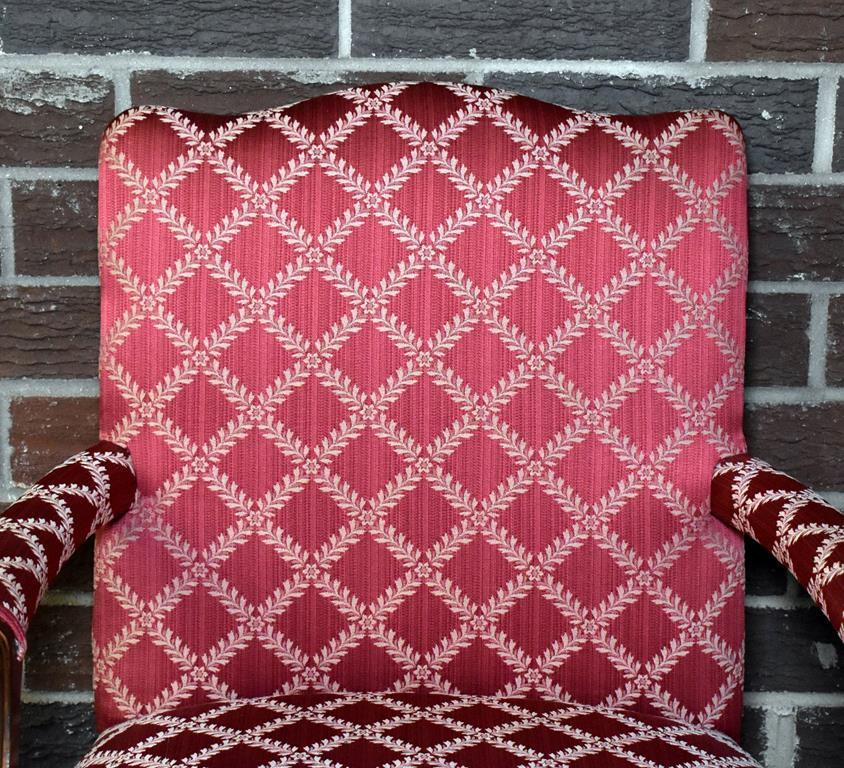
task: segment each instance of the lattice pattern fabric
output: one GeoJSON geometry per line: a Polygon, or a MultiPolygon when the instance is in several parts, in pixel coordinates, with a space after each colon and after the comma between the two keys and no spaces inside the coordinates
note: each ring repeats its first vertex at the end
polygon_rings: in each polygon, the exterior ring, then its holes
{"type": "Polygon", "coordinates": [[[78,768],[158,768],[165,765],[189,765],[198,768],[274,768],[281,765],[333,768],[376,768],[384,766],[471,768],[513,768],[524,765],[571,766],[578,768],[757,768],[758,764],[728,738],[714,731],[658,717],[561,703],[411,693],[388,695],[351,695],[308,694],[250,700],[181,709],[168,714],[146,716],[108,729],[78,768]]]}
{"type": "Polygon", "coordinates": [[[712,511],[719,519],[757,541],[791,572],[824,612],[840,636],[844,639],[844,516],[815,492],[790,476],[775,469],[765,462],[743,454],[723,460],[715,468],[712,487],[712,511]]]}
{"type": "Polygon", "coordinates": [[[746,264],[746,168],[736,121],[714,110],[619,118],[575,112],[508,93],[464,85],[396,84],[352,89],[285,108],[226,118],[147,106],[122,113],[107,130],[101,151],[102,435],[129,445],[139,469],[140,504],[98,540],[95,615],[96,702],[99,726],[185,704],[309,690],[410,690],[540,697],[654,712],[739,733],[743,669],[743,556],[740,537],[708,515],[710,471],[719,458],[745,450],[741,428],[746,264]]]}
{"type": "Polygon", "coordinates": [[[103,441],[71,458],[48,474],[5,510],[0,519],[0,618],[14,634],[21,657],[26,649],[26,631],[41,599],[62,566],[98,528],[119,518],[128,510],[135,497],[136,486],[134,470],[128,452],[118,445],[103,441]]]}

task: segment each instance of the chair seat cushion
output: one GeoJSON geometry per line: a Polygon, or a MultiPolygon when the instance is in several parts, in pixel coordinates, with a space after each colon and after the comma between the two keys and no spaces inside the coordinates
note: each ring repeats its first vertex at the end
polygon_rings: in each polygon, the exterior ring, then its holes
{"type": "Polygon", "coordinates": [[[203,704],[128,721],[106,730],[79,768],[188,765],[206,768],[268,768],[278,766],[315,766],[361,768],[384,766],[503,768],[536,764],[601,768],[682,766],[686,768],[757,768],[758,764],[722,733],[661,717],[599,707],[529,699],[409,693],[405,694],[307,694],[238,700],[224,704],[203,704]]]}

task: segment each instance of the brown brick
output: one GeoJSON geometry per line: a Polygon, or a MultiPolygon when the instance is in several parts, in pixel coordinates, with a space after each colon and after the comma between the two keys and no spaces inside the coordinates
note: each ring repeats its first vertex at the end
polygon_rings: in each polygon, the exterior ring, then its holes
{"type": "Polygon", "coordinates": [[[311,82],[305,74],[298,77],[276,72],[204,72],[180,73],[161,70],[151,70],[135,73],[132,78],[132,99],[134,104],[161,104],[186,110],[219,113],[238,113],[290,104],[312,97],[336,91],[351,85],[362,85],[400,80],[420,80],[459,81],[463,79],[461,74],[430,74],[418,75],[390,72],[363,72],[339,73],[329,82],[311,82]]]}
{"type": "Polygon", "coordinates": [[[111,81],[97,75],[68,76],[45,72],[33,72],[8,69],[0,73],[0,163],[10,165],[51,165],[92,166],[96,164],[100,132],[114,114],[114,99],[111,81]]]}
{"type": "Polygon", "coordinates": [[[810,297],[804,294],[767,294],[749,293],[747,308],[746,381],[748,386],[803,385],[807,384],[809,348],[808,330],[810,313],[810,297]]]}
{"type": "Polygon", "coordinates": [[[815,405],[751,405],[746,409],[745,430],[751,452],[818,490],[839,491],[844,489],[844,402],[829,402],[815,405]]]}
{"type": "Polygon", "coordinates": [[[56,182],[13,182],[12,191],[16,272],[22,275],[96,275],[97,269],[97,182],[56,182]]]}
{"type": "Polygon", "coordinates": [[[485,83],[568,106],[590,111],[617,113],[648,113],[696,108],[719,108],[735,116],[741,124],[747,141],[749,167],[752,172],[810,171],[813,151],[817,82],[813,80],[792,80],[769,78],[731,77],[708,78],[693,84],[663,77],[610,77],[560,72],[538,74],[492,73],[485,78],[485,83]]]}
{"type": "Polygon", "coordinates": [[[844,280],[844,260],[840,257],[844,246],[844,198],[839,187],[759,185],[751,187],[749,196],[750,256],[750,278],[756,280],[844,280]]]}
{"type": "Polygon", "coordinates": [[[84,606],[42,605],[36,613],[27,634],[28,644],[25,671],[25,687],[30,690],[69,691],[91,691],[92,682],[91,607],[84,606]]]}
{"type": "Polygon", "coordinates": [[[835,386],[844,386],[844,296],[832,296],[830,300],[828,322],[828,344],[826,378],[828,384],[835,386]]]}
{"type": "Polygon", "coordinates": [[[11,403],[11,420],[12,480],[20,485],[34,482],[55,466],[77,452],[96,442],[98,435],[98,402],[96,398],[52,398],[35,397],[14,399],[11,403]]]}
{"type": "Polygon", "coordinates": [[[816,61],[844,62],[844,16],[838,3],[821,0],[805,0],[786,2],[782,0],[748,0],[738,3],[733,0],[712,0],[709,22],[707,57],[713,60],[732,61],[743,60],[816,61]]]}
{"type": "Polygon", "coordinates": [[[0,289],[0,377],[31,377],[40,378],[63,377],[91,377],[96,375],[97,363],[99,324],[98,289],[94,287],[23,287],[7,286],[0,289]]]}

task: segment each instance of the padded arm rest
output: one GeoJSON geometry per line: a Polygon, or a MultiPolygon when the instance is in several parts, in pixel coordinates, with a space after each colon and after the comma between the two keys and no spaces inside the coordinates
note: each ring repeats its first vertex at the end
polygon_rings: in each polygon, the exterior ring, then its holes
{"type": "Polygon", "coordinates": [[[844,640],[844,516],[810,489],[788,475],[777,471],[765,462],[746,455],[739,455],[722,460],[715,468],[712,485],[711,507],[714,515],[737,530],[750,536],[776,557],[806,589],[844,640]]]}
{"type": "Polygon", "coordinates": [[[121,517],[132,506],[136,491],[135,472],[128,450],[113,443],[102,441],[73,457],[49,473],[7,508],[0,518],[0,621],[8,627],[16,641],[18,657],[22,657],[26,646],[26,631],[42,597],[64,564],[97,528],[121,517]]]}

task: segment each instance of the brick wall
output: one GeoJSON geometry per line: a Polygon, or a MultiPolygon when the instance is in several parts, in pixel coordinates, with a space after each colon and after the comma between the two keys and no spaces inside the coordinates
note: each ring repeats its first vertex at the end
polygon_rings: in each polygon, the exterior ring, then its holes
{"type": "MultiPolygon", "coordinates": [[[[839,97],[839,76],[844,75],[844,19],[835,0],[690,0],[629,0],[482,2],[478,0],[240,0],[50,3],[40,0],[7,0],[0,11],[0,406],[0,504],[10,500],[52,463],[95,439],[97,423],[96,149],[99,132],[112,115],[134,103],[165,103],[192,109],[238,111],[289,102],[349,84],[396,79],[448,79],[501,86],[581,108],[608,111],[645,111],[714,105],[740,118],[750,145],[752,238],[747,431],[754,451],[811,482],[841,505],[844,500],[844,203],[844,105],[839,97]]],[[[760,549],[749,546],[746,744],[770,768],[832,766],[844,751],[844,648],[804,595],[760,549]]],[[[92,736],[90,677],[91,548],[74,559],[34,623],[25,684],[24,768],[72,766],[92,736]]]]}

